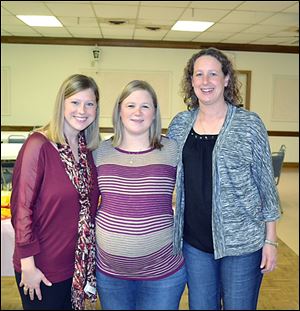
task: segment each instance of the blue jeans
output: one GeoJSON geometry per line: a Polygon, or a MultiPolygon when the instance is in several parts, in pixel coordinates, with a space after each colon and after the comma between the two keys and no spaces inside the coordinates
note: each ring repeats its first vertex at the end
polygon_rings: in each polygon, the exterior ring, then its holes
{"type": "Polygon", "coordinates": [[[183,252],[185,260],[187,275],[187,280],[189,300],[189,310],[256,310],[259,291],[263,275],[261,272],[260,265],[262,254],[262,249],[246,255],[238,256],[230,256],[215,260],[213,254],[201,251],[184,242],[183,252]]]}
{"type": "Polygon", "coordinates": [[[111,277],[102,273],[97,269],[96,273],[97,287],[101,305],[103,310],[178,310],[181,297],[186,284],[186,274],[185,265],[181,269],[172,275],[159,280],[152,280],[142,281],[128,280],[111,277]]]}

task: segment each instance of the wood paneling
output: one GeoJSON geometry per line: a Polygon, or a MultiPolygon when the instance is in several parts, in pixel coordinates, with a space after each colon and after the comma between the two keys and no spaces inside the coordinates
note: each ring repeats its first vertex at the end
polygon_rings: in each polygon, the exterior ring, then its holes
{"type": "Polygon", "coordinates": [[[82,38],[72,38],[50,37],[40,37],[18,36],[1,36],[1,43],[26,44],[38,44],[61,45],[77,45],[86,46],[84,45],[92,46],[96,45],[101,46],[139,47],[150,48],[164,48],[187,49],[201,49],[210,47],[214,47],[223,50],[241,51],[258,52],[286,53],[297,54],[299,53],[299,47],[297,46],[262,45],[248,44],[233,44],[209,42],[192,42],[170,41],[140,40],[110,39],[82,38]]]}

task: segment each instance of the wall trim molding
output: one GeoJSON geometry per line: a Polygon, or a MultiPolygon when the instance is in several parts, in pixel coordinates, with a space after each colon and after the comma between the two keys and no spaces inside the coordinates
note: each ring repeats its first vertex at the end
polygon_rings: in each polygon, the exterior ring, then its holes
{"type": "MultiPolygon", "coordinates": [[[[36,128],[41,127],[39,126],[18,126],[5,125],[1,126],[1,131],[9,131],[14,132],[12,131],[21,132],[29,132],[36,128]]],[[[289,137],[299,137],[299,132],[293,131],[268,131],[268,135],[270,136],[289,137]]],[[[284,162],[282,167],[289,168],[299,168],[299,162],[284,162]]],[[[113,133],[113,128],[111,127],[99,127],[100,133],[113,133]]],[[[162,131],[163,134],[166,134],[167,130],[165,127],[162,131]]]]}
{"type": "MultiPolygon", "coordinates": [[[[40,127],[42,126],[27,126],[5,125],[1,125],[1,131],[18,131],[22,132],[23,131],[28,132],[36,128],[40,127]]],[[[285,137],[299,137],[299,131],[268,131],[268,135],[270,136],[285,137]]],[[[113,133],[113,128],[111,127],[100,127],[100,133],[113,133]]],[[[163,127],[162,132],[164,135],[167,131],[167,129],[163,127]]]]}
{"type": "Polygon", "coordinates": [[[283,165],[284,168],[294,168],[292,169],[296,168],[299,169],[299,162],[284,162],[283,165]]]}
{"type": "Polygon", "coordinates": [[[132,47],[155,48],[164,48],[187,49],[201,49],[210,47],[214,47],[223,50],[239,51],[258,52],[286,53],[295,54],[299,54],[299,46],[264,45],[250,44],[217,43],[215,42],[196,42],[174,41],[139,40],[115,39],[80,38],[48,37],[13,36],[1,36],[1,43],[18,44],[38,44],[61,45],[70,45],[93,46],[98,45],[99,47],[104,46],[132,47]]]}

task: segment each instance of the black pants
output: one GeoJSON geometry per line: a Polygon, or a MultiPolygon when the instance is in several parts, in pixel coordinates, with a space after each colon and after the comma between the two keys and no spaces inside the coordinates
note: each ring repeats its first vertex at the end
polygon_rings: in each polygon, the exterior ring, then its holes
{"type": "Polygon", "coordinates": [[[52,283],[52,286],[47,286],[41,281],[40,286],[42,296],[42,300],[40,301],[35,294],[34,300],[30,300],[30,294],[24,295],[23,287],[18,287],[21,280],[21,273],[15,272],[15,276],[17,284],[21,298],[24,311],[25,310],[72,310],[71,299],[71,292],[72,278],[66,280],[58,283],[52,283]]]}

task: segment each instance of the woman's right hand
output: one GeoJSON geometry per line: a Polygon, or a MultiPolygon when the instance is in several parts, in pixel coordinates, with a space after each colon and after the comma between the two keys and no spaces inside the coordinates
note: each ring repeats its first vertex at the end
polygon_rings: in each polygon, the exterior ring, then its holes
{"type": "Polygon", "coordinates": [[[40,286],[41,280],[46,286],[51,286],[52,284],[45,276],[35,265],[33,256],[21,259],[21,267],[22,271],[21,276],[21,280],[19,286],[21,287],[23,286],[24,295],[27,295],[29,293],[31,301],[32,300],[34,300],[34,295],[35,293],[39,300],[42,300],[42,296],[40,286]]]}

